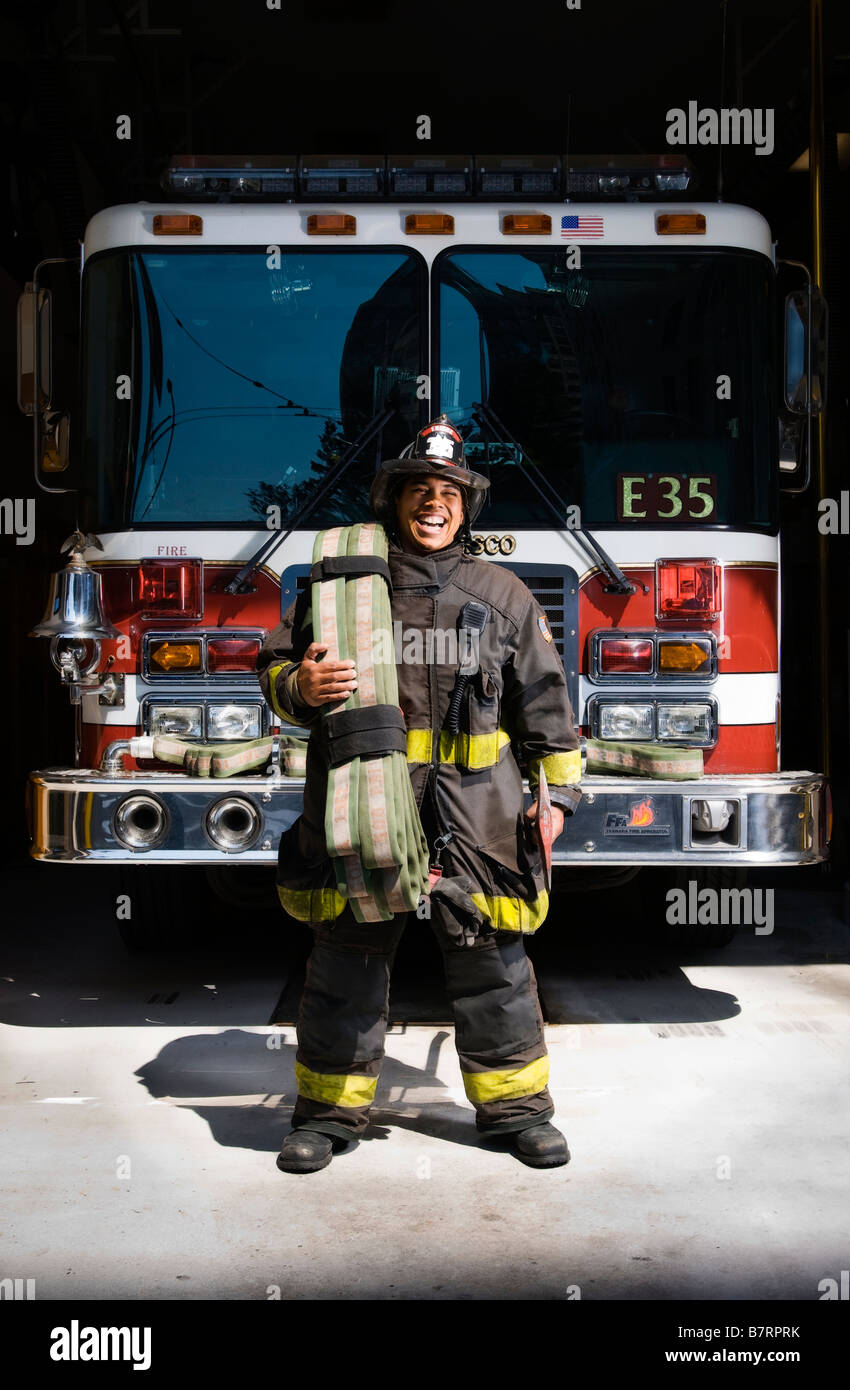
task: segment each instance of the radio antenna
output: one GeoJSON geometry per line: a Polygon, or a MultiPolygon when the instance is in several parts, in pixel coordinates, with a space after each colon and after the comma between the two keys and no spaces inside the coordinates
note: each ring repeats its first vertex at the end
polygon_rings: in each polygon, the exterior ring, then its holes
{"type": "Polygon", "coordinates": [[[565,148],[564,161],[565,165],[564,174],[565,178],[564,187],[565,201],[569,201],[569,164],[570,142],[571,118],[571,92],[567,96],[567,114],[565,136],[565,148]]]}
{"type": "MultiPolygon", "coordinates": [[[[724,105],[728,9],[728,0],[721,0],[721,51],[720,74],[720,95],[718,116],[724,105]]],[[[717,193],[717,202],[722,201],[723,187],[723,147],[722,140],[718,139],[717,193]]]]}

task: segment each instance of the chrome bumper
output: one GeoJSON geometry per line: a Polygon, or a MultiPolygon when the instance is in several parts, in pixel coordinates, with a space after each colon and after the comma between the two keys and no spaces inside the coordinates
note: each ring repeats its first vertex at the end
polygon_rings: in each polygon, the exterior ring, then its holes
{"type": "Polygon", "coordinates": [[[828,794],[826,777],[808,771],[746,776],[713,775],[686,782],[587,776],[582,779],[583,800],[575,816],[566,820],[565,829],[553,852],[553,863],[626,865],[711,864],[749,865],[818,863],[828,858],[828,794]],[[694,827],[693,803],[707,801],[731,803],[735,809],[727,829],[720,834],[704,835],[694,827]]]}
{"type": "MultiPolygon", "coordinates": [[[[303,779],[256,775],[213,780],[176,773],[124,773],[118,776],[77,769],[50,769],[30,774],[31,855],[38,860],[66,862],[122,862],[275,864],[280,836],[302,812],[303,779]],[[116,818],[125,799],[142,791],[157,799],[166,809],[167,830],[158,848],[126,849],[116,834],[116,818]],[[207,829],[208,817],[222,801],[237,798],[249,802],[256,815],[256,832],[249,846],[238,851],[217,848],[207,829]]],[[[817,863],[828,858],[827,786],[825,777],[804,771],[750,776],[707,776],[691,782],[587,776],[582,780],[583,800],[553,848],[553,865],[666,865],[672,862],[740,865],[817,863]],[[692,833],[692,801],[714,799],[736,804],[730,827],[718,837],[706,839],[692,833]]]]}

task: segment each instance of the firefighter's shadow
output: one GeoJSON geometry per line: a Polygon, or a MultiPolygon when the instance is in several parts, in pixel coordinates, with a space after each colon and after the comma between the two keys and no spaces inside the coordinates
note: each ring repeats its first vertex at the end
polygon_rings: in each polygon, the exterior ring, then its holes
{"type": "MultiPolygon", "coordinates": [[[[297,1091],[294,1069],[296,1045],[294,1028],[268,1033],[230,1029],[222,1033],[190,1035],[167,1043],[152,1060],[143,1064],[135,1073],[154,1101],[193,1111],[207,1123],[214,1140],[222,1146],[276,1152],[288,1131],[297,1091]]],[[[369,1125],[361,1137],[367,1140],[388,1139],[392,1128],[403,1128],[463,1145],[479,1144],[472,1107],[455,1103],[449,1087],[435,1075],[441,1047],[451,1044],[452,1033],[442,1030],[433,1037],[424,1066],[416,1067],[391,1056],[390,1036],[369,1125]]]]}

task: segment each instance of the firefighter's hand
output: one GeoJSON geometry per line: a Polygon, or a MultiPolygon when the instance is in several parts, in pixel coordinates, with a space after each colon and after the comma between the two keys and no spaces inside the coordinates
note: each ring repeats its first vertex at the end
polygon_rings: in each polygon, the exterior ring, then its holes
{"type": "MultiPolygon", "coordinates": [[[[551,807],[552,827],[552,836],[554,842],[561,834],[564,827],[565,815],[563,810],[558,806],[553,803],[551,807]]],[[[538,802],[536,799],[526,812],[526,816],[532,823],[536,821],[538,810],[538,802]]]]}
{"type": "Polygon", "coordinates": [[[357,687],[355,666],[351,660],[329,661],[323,659],[328,650],[328,645],[314,642],[309,645],[300,665],[295,682],[301,699],[309,706],[320,706],[328,702],[345,700],[357,687]]]}

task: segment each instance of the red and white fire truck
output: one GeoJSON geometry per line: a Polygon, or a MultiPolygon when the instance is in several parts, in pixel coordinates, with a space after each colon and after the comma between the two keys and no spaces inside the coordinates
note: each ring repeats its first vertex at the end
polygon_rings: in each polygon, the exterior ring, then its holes
{"type": "Polygon", "coordinates": [[[688,162],[668,156],[656,161],[570,161],[555,159],[175,160],[162,201],[110,207],[89,221],[82,248],[80,395],[71,412],[50,396],[51,305],[41,266],[21,300],[21,405],[36,421],[36,473],[41,486],[79,488],[80,527],[39,629],[77,708],[77,750],[68,767],[31,774],[32,854],[39,860],[120,865],[157,891],[158,914],[167,912],[166,870],[274,865],[280,835],[300,812],[302,784],[279,764],[225,781],[191,776],[150,758],[153,735],[217,743],[277,734],[253,673],[259,644],[307,580],[315,531],[368,516],[368,485],[380,457],[396,456],[426,421],[442,410],[463,433],[470,466],[490,474],[491,494],[475,535],[478,551],[518,573],[546,611],[584,737],[600,742],[703,749],[704,775],[677,782],[621,774],[585,776],[583,802],[555,846],[554,866],[622,871],[658,864],[692,876],[748,866],[816,863],[827,856],[827,787],[818,772],[781,770],[779,479],[798,487],[817,401],[810,288],[788,296],[784,376],[779,356],[775,249],[766,220],[749,207],[690,201],[688,162]]]}

